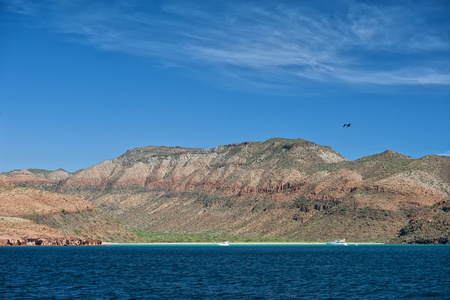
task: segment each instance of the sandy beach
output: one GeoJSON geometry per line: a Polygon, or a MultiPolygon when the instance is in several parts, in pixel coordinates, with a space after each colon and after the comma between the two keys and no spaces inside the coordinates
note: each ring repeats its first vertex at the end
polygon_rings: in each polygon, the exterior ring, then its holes
{"type": "MultiPolygon", "coordinates": [[[[104,245],[217,245],[220,243],[119,243],[105,242],[101,244],[104,245]]],[[[269,243],[229,243],[229,245],[285,245],[326,245],[326,242],[313,242],[309,243],[305,242],[279,243],[271,243],[267,242],[269,243]]],[[[354,242],[350,242],[352,243],[347,243],[348,246],[369,245],[385,245],[384,243],[380,243],[354,242]]]]}

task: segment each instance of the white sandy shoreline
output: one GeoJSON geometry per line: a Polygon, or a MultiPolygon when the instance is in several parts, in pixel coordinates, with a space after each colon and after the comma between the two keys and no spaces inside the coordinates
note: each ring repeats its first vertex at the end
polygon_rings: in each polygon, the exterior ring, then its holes
{"type": "MultiPolygon", "coordinates": [[[[218,243],[193,243],[195,242],[187,243],[119,243],[107,242],[103,242],[102,245],[218,245],[218,243]]],[[[326,245],[326,243],[316,242],[307,243],[307,242],[302,243],[302,242],[296,243],[298,242],[287,243],[268,242],[266,243],[229,243],[229,245],[326,245]]],[[[385,243],[380,243],[354,242],[350,242],[352,243],[346,243],[350,246],[363,245],[385,245],[385,243]]]]}

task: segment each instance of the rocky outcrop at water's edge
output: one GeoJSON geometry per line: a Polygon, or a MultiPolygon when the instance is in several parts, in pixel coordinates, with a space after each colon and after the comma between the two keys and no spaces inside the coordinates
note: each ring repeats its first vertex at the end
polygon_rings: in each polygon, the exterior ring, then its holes
{"type": "Polygon", "coordinates": [[[98,239],[87,238],[83,238],[72,236],[70,237],[0,237],[0,246],[97,246],[102,244],[102,241],[98,239]]]}

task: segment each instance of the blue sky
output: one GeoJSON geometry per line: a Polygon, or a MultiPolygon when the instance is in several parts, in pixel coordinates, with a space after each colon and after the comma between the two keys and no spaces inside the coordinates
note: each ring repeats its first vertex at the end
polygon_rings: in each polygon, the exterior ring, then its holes
{"type": "Polygon", "coordinates": [[[225,144],[249,141],[263,141],[273,137],[301,138],[330,147],[352,160],[389,149],[416,158],[431,154],[450,155],[450,3],[446,1],[184,1],[114,1],[0,0],[0,171],[29,168],[78,170],[121,155],[128,149],[151,145],[209,148],[225,144]],[[349,122],[355,125],[344,129],[341,124],[349,122]]]}

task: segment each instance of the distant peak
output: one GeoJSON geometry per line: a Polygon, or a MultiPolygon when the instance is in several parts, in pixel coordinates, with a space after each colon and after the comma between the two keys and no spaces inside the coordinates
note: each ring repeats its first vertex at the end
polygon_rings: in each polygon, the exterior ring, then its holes
{"type": "Polygon", "coordinates": [[[400,153],[397,153],[397,152],[390,149],[388,149],[384,151],[383,154],[395,155],[400,153]]]}
{"type": "Polygon", "coordinates": [[[381,153],[373,155],[363,157],[358,159],[357,161],[366,161],[374,159],[380,159],[380,158],[384,160],[385,159],[412,159],[411,157],[403,155],[397,152],[390,149],[388,149],[381,153]]]}
{"type": "Polygon", "coordinates": [[[387,150],[386,150],[382,153],[381,154],[391,157],[407,158],[411,158],[408,156],[406,156],[399,153],[395,151],[389,149],[387,150]]]}

